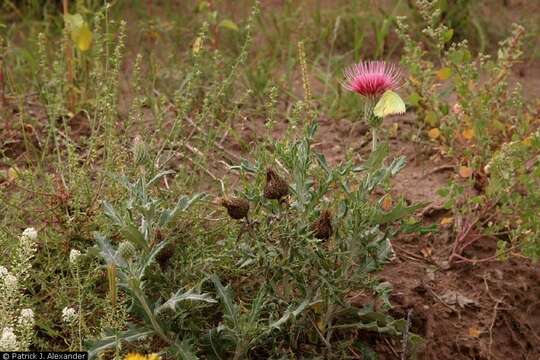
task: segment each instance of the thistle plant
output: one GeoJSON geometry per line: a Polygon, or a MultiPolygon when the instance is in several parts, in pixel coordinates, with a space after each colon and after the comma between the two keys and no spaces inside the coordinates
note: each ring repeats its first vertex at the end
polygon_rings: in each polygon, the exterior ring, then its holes
{"type": "Polygon", "coordinates": [[[114,268],[110,275],[111,292],[116,293],[116,283],[131,301],[130,312],[144,321],[143,325],[131,324],[126,331],[115,331],[111,329],[103,329],[102,338],[90,342],[90,357],[95,357],[105,350],[119,347],[122,341],[129,342],[155,335],[165,343],[170,355],[188,359],[192,351],[187,343],[178,340],[170,330],[159,314],[169,309],[175,311],[177,306],[183,301],[194,301],[213,302],[212,297],[197,292],[193,289],[179,290],[163,303],[148,292],[146,278],[148,271],[156,261],[156,257],[168,245],[168,241],[160,235],[174,219],[202,197],[202,194],[181,197],[174,208],[167,208],[160,206],[160,201],[150,196],[150,187],[171,172],[160,172],[147,181],[144,172],[134,183],[124,176],[118,179],[130,194],[121,212],[117,211],[110,203],[104,202],[104,211],[125,240],[116,249],[107,237],[98,233],[95,236],[101,255],[109,269],[114,268]]]}
{"type": "Polygon", "coordinates": [[[371,129],[372,135],[372,152],[375,152],[377,147],[377,131],[381,124],[384,117],[391,115],[405,113],[405,105],[401,99],[394,91],[400,87],[402,75],[396,65],[387,63],[383,61],[363,61],[348,68],[344,71],[345,81],[343,85],[346,90],[357,93],[364,98],[364,111],[363,120],[368,124],[371,129]]]}

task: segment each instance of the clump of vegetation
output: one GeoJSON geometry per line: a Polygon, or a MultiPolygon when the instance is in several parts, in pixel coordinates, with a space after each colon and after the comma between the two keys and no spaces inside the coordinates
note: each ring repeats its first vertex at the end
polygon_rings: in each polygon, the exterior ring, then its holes
{"type": "MultiPolygon", "coordinates": [[[[398,1],[389,8],[363,0],[342,2],[329,10],[318,4],[287,2],[277,9],[266,3],[195,1],[178,5],[137,2],[128,8],[120,3],[7,1],[0,5],[0,200],[0,243],[4,260],[0,267],[0,350],[87,350],[92,358],[142,360],[213,358],[376,358],[383,340],[395,357],[414,358],[429,320],[418,317],[408,302],[398,311],[393,305],[393,285],[379,274],[388,264],[421,257],[392,245],[404,239],[415,242],[426,232],[436,236],[437,226],[420,221],[417,211],[425,206],[408,201],[392,190],[392,183],[406,165],[406,158],[393,152],[396,143],[435,151],[456,174],[438,193],[446,199],[443,222],[453,222],[452,248],[446,256],[450,265],[509,259],[517,250],[534,260],[540,257],[539,193],[540,141],[535,111],[511,80],[512,68],[523,59],[526,28],[515,24],[495,55],[482,55],[487,39],[470,1],[398,1]],[[497,243],[497,253],[482,259],[466,257],[465,252],[485,236],[497,243]],[[330,147],[343,149],[339,156],[325,156],[330,147]],[[363,119],[344,129],[340,120],[363,119]],[[329,145],[326,136],[337,134],[338,141],[329,145]],[[364,147],[371,130],[371,152],[364,147]]],[[[442,298],[422,284],[417,293],[428,291],[436,301],[442,298]]],[[[489,332],[495,327],[498,300],[489,332]]]]}

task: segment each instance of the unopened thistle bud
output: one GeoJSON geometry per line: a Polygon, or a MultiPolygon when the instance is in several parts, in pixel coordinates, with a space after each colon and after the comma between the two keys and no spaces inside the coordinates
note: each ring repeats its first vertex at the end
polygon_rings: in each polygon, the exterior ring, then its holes
{"type": "Polygon", "coordinates": [[[118,248],[118,253],[126,260],[132,259],[135,255],[136,254],[136,250],[132,243],[128,241],[124,241],[122,242],[121,242],[118,248]]]}
{"type": "Polygon", "coordinates": [[[314,234],[315,238],[325,240],[329,239],[333,232],[331,220],[331,214],[329,210],[325,210],[316,221],[312,224],[311,228],[314,234]]]}
{"type": "Polygon", "coordinates": [[[157,254],[156,259],[162,269],[166,269],[168,267],[170,259],[174,256],[175,252],[176,245],[174,242],[170,242],[166,245],[165,245],[163,249],[157,254]]]}
{"type": "Polygon", "coordinates": [[[282,178],[273,170],[269,168],[266,173],[266,184],[264,188],[264,197],[268,199],[272,199],[279,200],[289,194],[289,190],[288,183],[282,178]]]}
{"type": "Polygon", "coordinates": [[[225,197],[218,198],[217,201],[218,204],[226,208],[229,216],[234,219],[239,220],[247,217],[250,207],[249,202],[245,199],[240,197],[232,196],[223,196],[225,197]]]}
{"type": "Polygon", "coordinates": [[[133,141],[133,145],[132,150],[134,161],[136,165],[143,165],[148,161],[149,157],[148,151],[147,147],[145,143],[139,135],[136,135],[133,141]]]}

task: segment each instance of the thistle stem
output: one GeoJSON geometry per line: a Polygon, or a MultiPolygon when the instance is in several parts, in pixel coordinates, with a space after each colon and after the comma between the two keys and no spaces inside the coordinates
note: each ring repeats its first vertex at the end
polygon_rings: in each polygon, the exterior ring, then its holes
{"type": "Polygon", "coordinates": [[[372,127],[371,129],[372,133],[372,152],[375,152],[377,147],[377,129],[376,127],[372,127]]]}

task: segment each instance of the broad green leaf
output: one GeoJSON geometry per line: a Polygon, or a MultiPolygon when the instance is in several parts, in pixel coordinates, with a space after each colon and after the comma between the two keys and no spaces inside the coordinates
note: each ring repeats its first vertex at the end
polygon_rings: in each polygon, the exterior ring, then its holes
{"type": "Polygon", "coordinates": [[[447,43],[452,39],[454,32],[454,30],[452,29],[448,29],[444,34],[444,42],[447,43]]]}
{"type": "Polygon", "coordinates": [[[381,118],[392,115],[402,114],[406,112],[406,107],[404,102],[398,94],[391,90],[387,90],[381,97],[377,103],[373,111],[373,114],[378,117],[381,118]]]}
{"type": "Polygon", "coordinates": [[[134,225],[130,224],[125,224],[120,230],[121,234],[129,241],[134,245],[139,248],[142,249],[142,248],[146,248],[147,244],[147,243],[143,235],[134,225]]]}
{"type": "Polygon", "coordinates": [[[452,72],[451,68],[447,67],[442,67],[444,68],[439,69],[436,73],[437,78],[441,81],[444,81],[450,78],[452,72]]]}
{"type": "Polygon", "coordinates": [[[421,97],[418,93],[414,92],[413,93],[409,95],[408,99],[408,103],[412,105],[413,106],[418,106],[421,99],[421,97]]]}
{"type": "Polygon", "coordinates": [[[433,111],[427,111],[425,117],[425,122],[431,126],[433,127],[437,127],[438,118],[437,114],[433,111]]]}
{"type": "Polygon", "coordinates": [[[220,22],[219,26],[233,31],[239,31],[239,30],[238,26],[231,20],[229,19],[225,19],[220,22]]]}

